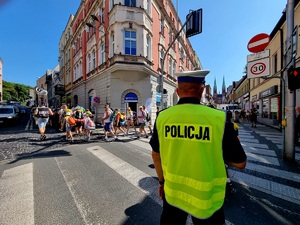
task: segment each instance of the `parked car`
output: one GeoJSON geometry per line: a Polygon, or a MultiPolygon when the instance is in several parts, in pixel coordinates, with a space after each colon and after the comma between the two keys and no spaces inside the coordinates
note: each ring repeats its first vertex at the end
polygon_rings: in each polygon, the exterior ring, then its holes
{"type": "Polygon", "coordinates": [[[18,107],[13,105],[0,105],[0,124],[11,124],[16,123],[20,121],[20,111],[18,107]]]}

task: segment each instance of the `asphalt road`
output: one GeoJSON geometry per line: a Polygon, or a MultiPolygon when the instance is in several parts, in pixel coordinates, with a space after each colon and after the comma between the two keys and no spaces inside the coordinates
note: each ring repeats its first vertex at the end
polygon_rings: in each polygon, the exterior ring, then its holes
{"type": "MultiPolygon", "coordinates": [[[[44,142],[40,142],[38,132],[36,127],[30,125],[24,116],[23,122],[17,126],[0,128],[1,151],[0,172],[0,224],[75,224],[120,224],[129,225],[133,224],[158,225],[161,212],[161,202],[157,196],[157,181],[151,158],[151,150],[147,139],[143,138],[137,140],[132,136],[121,138],[119,142],[106,143],[100,139],[101,132],[94,133],[91,142],[86,142],[77,137],[75,144],[70,144],[64,141],[64,134],[51,128],[47,130],[48,139],[44,142]]],[[[256,179],[260,179],[258,183],[268,182],[272,180],[283,187],[281,191],[282,195],[292,189],[283,189],[288,187],[296,189],[300,183],[296,180],[275,177],[279,174],[268,174],[260,171],[261,166],[271,169],[280,168],[280,163],[276,166],[276,154],[270,158],[265,156],[277,151],[274,143],[269,141],[258,132],[244,125],[241,129],[242,142],[247,152],[249,168],[241,172],[230,168],[233,184],[227,190],[224,207],[227,224],[259,225],[268,224],[300,224],[300,205],[296,203],[256,187],[250,181],[256,179]],[[254,155],[256,144],[259,152],[254,155]],[[251,148],[247,148],[248,142],[251,148]],[[262,151],[264,155],[259,155],[262,151]]],[[[268,132],[261,127],[260,132],[268,132]]],[[[295,178],[298,173],[291,173],[295,178]]],[[[275,131],[273,135],[278,135],[275,131]]]]}

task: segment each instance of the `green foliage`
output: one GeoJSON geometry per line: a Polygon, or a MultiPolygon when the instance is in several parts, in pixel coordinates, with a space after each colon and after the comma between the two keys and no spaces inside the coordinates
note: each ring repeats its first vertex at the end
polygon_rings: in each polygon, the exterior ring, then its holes
{"type": "Polygon", "coordinates": [[[26,99],[28,99],[29,92],[29,88],[30,89],[34,88],[26,85],[20,84],[19,84],[11,82],[7,82],[3,80],[3,100],[13,100],[21,102],[25,102],[26,99]]]}

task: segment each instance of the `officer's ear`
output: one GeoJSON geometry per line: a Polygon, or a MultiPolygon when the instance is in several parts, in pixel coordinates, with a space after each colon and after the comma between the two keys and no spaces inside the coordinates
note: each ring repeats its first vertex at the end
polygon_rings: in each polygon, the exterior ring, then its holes
{"type": "Polygon", "coordinates": [[[176,92],[179,97],[180,93],[179,95],[179,90],[177,86],[176,91],[176,92]]]}
{"type": "Polygon", "coordinates": [[[201,84],[200,91],[200,98],[201,98],[205,88],[205,85],[203,84],[201,84]]]}

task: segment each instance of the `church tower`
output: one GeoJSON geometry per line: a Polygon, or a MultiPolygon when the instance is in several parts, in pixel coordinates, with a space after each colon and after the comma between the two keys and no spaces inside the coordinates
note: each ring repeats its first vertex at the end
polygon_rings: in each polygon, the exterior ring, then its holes
{"type": "Polygon", "coordinates": [[[222,103],[225,103],[226,99],[226,92],[225,79],[223,75],[222,91],[222,103]]]}
{"type": "Polygon", "coordinates": [[[215,77],[214,81],[213,94],[214,99],[217,95],[217,88],[216,79],[215,77]]]}

